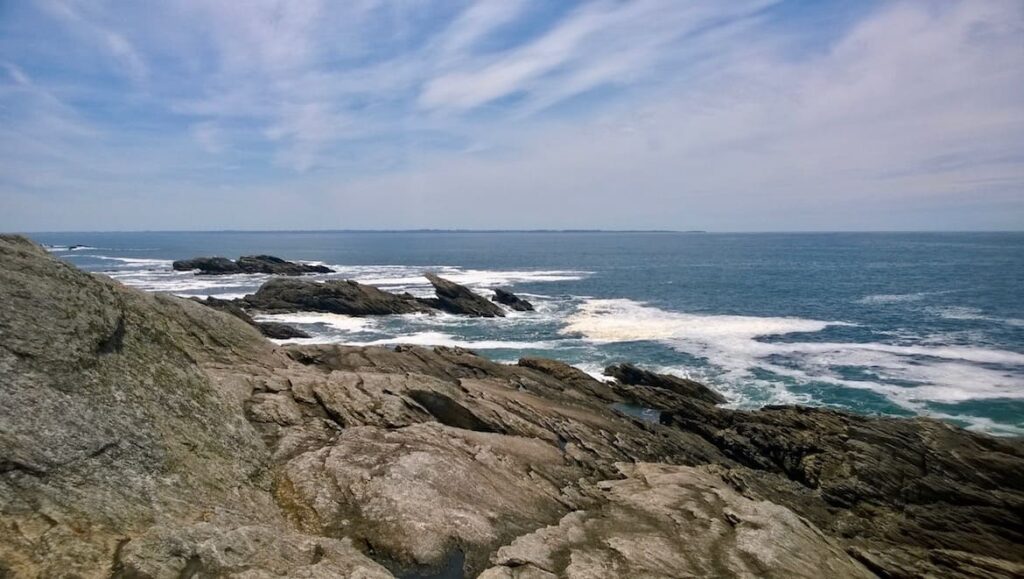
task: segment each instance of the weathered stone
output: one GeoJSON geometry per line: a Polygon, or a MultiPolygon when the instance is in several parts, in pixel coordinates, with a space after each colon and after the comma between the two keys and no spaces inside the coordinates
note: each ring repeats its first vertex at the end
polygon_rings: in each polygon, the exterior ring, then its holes
{"type": "Polygon", "coordinates": [[[556,524],[519,538],[499,550],[492,560],[497,566],[480,575],[486,579],[523,576],[518,571],[526,567],[537,576],[580,577],[741,577],[816,578],[825,577],[862,578],[875,577],[862,565],[847,555],[837,543],[788,509],[768,502],[744,497],[720,479],[711,469],[641,463],[619,465],[626,479],[599,482],[605,500],[599,507],[570,513],[556,524]]]}

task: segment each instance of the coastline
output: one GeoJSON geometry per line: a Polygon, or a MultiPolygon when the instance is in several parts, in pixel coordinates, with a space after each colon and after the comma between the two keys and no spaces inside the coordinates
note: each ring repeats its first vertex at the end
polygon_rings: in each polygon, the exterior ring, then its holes
{"type": "Polygon", "coordinates": [[[141,292],[64,264],[27,239],[3,235],[0,242],[2,393],[1,515],[0,569],[20,578],[63,571],[89,576],[233,575],[245,569],[381,577],[452,572],[481,577],[558,576],[573,572],[624,576],[642,574],[821,576],[915,575],[968,576],[1024,573],[1020,514],[1024,505],[1024,440],[991,438],[930,419],[869,418],[832,410],[790,406],[751,411],[726,410],[648,375],[606,383],[555,360],[525,359],[514,365],[499,364],[464,349],[415,347],[275,346],[244,321],[183,298],[141,292]],[[659,420],[635,419],[614,405],[656,410],[659,420]]]}

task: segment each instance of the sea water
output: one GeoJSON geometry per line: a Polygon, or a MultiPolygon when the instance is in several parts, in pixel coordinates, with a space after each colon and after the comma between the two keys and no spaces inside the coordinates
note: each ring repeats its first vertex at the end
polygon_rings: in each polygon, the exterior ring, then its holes
{"type": "Polygon", "coordinates": [[[260,317],[295,325],[314,337],[293,342],[388,345],[402,343],[461,346],[500,361],[512,362],[522,356],[546,356],[564,360],[598,376],[605,365],[629,360],[650,369],[700,380],[726,395],[732,407],[753,408],[767,404],[796,403],[837,407],[865,414],[928,415],[994,434],[1024,434],[1024,233],[899,233],[757,234],[554,232],[148,232],[32,234],[57,256],[85,270],[101,272],[135,288],[192,296],[239,297],[256,290],[268,275],[201,276],[171,270],[171,260],[193,257],[265,254],[332,266],[336,272],[311,279],[352,279],[388,290],[426,296],[433,292],[421,274],[430,270],[488,296],[492,287],[506,287],[534,303],[536,312],[510,312],[505,319],[479,319],[443,314],[359,318],[307,312],[260,317]]]}

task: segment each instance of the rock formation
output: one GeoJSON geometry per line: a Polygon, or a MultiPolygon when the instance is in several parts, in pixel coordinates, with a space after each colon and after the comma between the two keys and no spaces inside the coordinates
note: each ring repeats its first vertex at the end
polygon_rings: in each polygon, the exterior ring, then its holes
{"type": "Polygon", "coordinates": [[[443,311],[451,313],[482,317],[505,317],[505,312],[501,307],[491,302],[467,288],[428,272],[425,276],[435,289],[437,298],[432,300],[423,300],[428,304],[443,311]]]}
{"type": "Polygon", "coordinates": [[[194,301],[124,288],[108,278],[78,271],[21,237],[0,236],[0,577],[488,577],[897,577],[997,577],[1023,574],[1024,443],[1017,439],[993,439],[932,420],[865,418],[827,410],[786,407],[750,412],[716,408],[689,389],[676,390],[651,380],[603,382],[560,362],[532,358],[506,366],[457,348],[308,346],[274,347],[247,322],[194,301]],[[658,409],[660,423],[637,421],[610,408],[624,402],[658,409]]]}
{"type": "Polygon", "coordinates": [[[308,280],[281,278],[268,280],[255,294],[248,295],[240,301],[246,307],[265,312],[279,312],[310,311],[359,316],[428,312],[430,308],[413,298],[392,294],[373,287],[349,280],[330,280],[320,283],[308,280]]]}
{"type": "Polygon", "coordinates": [[[180,271],[198,270],[200,274],[211,275],[236,274],[269,274],[295,276],[312,273],[330,273],[334,271],[328,267],[320,265],[310,265],[287,261],[277,257],[265,255],[244,256],[235,261],[222,257],[201,257],[185,260],[177,260],[172,263],[172,269],[180,271]]]}
{"type": "Polygon", "coordinates": [[[507,306],[516,311],[533,311],[534,307],[530,302],[509,291],[500,288],[496,288],[492,300],[496,302],[507,306]]]}

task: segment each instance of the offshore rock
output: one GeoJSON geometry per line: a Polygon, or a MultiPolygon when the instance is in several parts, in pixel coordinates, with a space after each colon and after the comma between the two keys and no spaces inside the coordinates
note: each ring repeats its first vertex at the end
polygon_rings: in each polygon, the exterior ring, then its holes
{"type": "Polygon", "coordinates": [[[425,276],[434,288],[437,298],[433,300],[424,300],[435,308],[446,312],[481,317],[505,317],[505,312],[501,307],[461,285],[428,272],[425,276]]]}
{"type": "Polygon", "coordinates": [[[222,257],[201,257],[185,260],[177,260],[172,263],[172,269],[180,271],[198,270],[200,274],[212,275],[235,274],[241,273],[248,274],[269,274],[294,276],[312,273],[332,273],[332,269],[322,265],[311,265],[287,261],[277,257],[265,255],[244,256],[235,261],[222,257]]]}
{"type": "Polygon", "coordinates": [[[274,278],[264,283],[256,292],[241,299],[241,303],[246,307],[266,312],[281,312],[310,311],[360,316],[429,312],[430,308],[416,300],[383,291],[375,287],[348,280],[330,280],[321,283],[303,279],[274,278]]]}
{"type": "Polygon", "coordinates": [[[500,288],[496,288],[492,300],[496,302],[507,306],[516,311],[533,311],[534,307],[530,302],[509,291],[500,288]]]}

